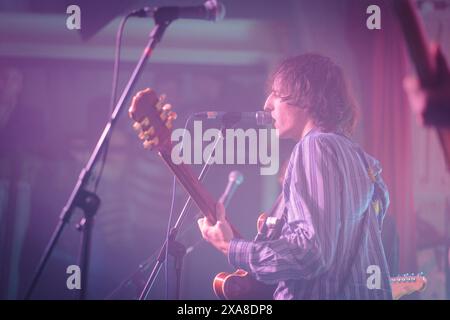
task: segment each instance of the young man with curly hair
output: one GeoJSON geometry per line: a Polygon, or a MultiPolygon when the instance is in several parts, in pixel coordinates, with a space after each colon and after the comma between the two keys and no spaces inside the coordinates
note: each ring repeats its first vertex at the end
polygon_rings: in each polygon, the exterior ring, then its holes
{"type": "Polygon", "coordinates": [[[341,69],[328,58],[315,54],[305,54],[285,60],[274,73],[271,91],[263,108],[272,115],[278,137],[297,141],[290,158],[284,179],[279,217],[282,225],[280,233],[253,241],[234,238],[231,228],[225,218],[225,210],[220,203],[217,207],[218,221],[213,225],[205,218],[198,221],[203,238],[225,254],[232,265],[250,272],[256,279],[269,284],[277,284],[274,299],[392,299],[388,269],[381,240],[381,226],[389,201],[387,190],[380,176],[381,169],[378,161],[367,154],[349,138],[356,122],[356,106],[350,94],[341,69]]]}

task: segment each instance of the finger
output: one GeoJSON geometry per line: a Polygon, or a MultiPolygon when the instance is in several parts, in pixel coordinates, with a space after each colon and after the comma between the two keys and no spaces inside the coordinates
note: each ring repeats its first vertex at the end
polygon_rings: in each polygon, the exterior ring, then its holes
{"type": "Polygon", "coordinates": [[[207,238],[208,226],[206,224],[206,219],[204,218],[200,218],[202,219],[198,219],[197,223],[198,223],[199,228],[203,239],[207,240],[208,236],[207,238]]]}
{"type": "Polygon", "coordinates": [[[216,216],[218,221],[225,221],[226,219],[226,215],[225,208],[222,202],[218,201],[216,205],[216,216]]]}
{"type": "Polygon", "coordinates": [[[203,221],[200,221],[203,219],[199,219],[197,222],[198,224],[199,229],[200,227],[200,232],[202,236],[202,238],[206,240],[207,238],[206,234],[207,230],[204,225],[203,221]]]}
{"type": "Polygon", "coordinates": [[[201,230],[202,230],[203,226],[203,218],[201,218],[197,220],[198,225],[201,230]]]}
{"type": "Polygon", "coordinates": [[[202,218],[203,222],[202,222],[204,227],[212,227],[214,224],[206,217],[204,217],[202,218]]]}

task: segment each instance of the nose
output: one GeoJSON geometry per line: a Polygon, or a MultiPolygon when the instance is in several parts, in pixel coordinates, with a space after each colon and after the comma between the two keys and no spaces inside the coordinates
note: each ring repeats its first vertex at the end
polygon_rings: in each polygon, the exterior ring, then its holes
{"type": "Polygon", "coordinates": [[[269,112],[271,112],[273,109],[273,105],[272,100],[273,96],[272,92],[267,98],[264,105],[264,111],[269,112]]]}

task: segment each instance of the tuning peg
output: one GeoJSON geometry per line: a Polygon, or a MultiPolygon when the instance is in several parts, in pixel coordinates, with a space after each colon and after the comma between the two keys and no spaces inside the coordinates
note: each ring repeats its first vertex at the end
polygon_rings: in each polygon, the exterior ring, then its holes
{"type": "Polygon", "coordinates": [[[134,127],[132,128],[136,131],[140,131],[141,129],[141,124],[138,122],[134,122],[132,127],[134,127]]]}
{"type": "Polygon", "coordinates": [[[155,106],[158,111],[161,111],[162,110],[164,105],[165,105],[166,94],[162,94],[159,98],[157,104],[155,106]]]}
{"type": "Polygon", "coordinates": [[[178,119],[177,118],[177,114],[175,112],[171,111],[168,113],[168,118],[172,120],[178,119]]]}
{"type": "Polygon", "coordinates": [[[168,117],[167,121],[166,122],[166,126],[168,129],[172,129],[173,125],[173,122],[174,118],[168,117]]]}
{"type": "Polygon", "coordinates": [[[172,127],[173,119],[174,121],[177,117],[177,114],[175,112],[171,111],[167,114],[166,127],[169,129],[173,128],[172,127]]]}
{"type": "Polygon", "coordinates": [[[155,138],[151,140],[147,140],[143,142],[143,145],[145,149],[151,149],[159,144],[159,139],[160,138],[156,137],[155,138]]]}
{"type": "Polygon", "coordinates": [[[153,136],[155,132],[155,130],[153,126],[148,129],[148,130],[140,132],[139,134],[139,138],[142,140],[147,140],[153,136]]]}
{"type": "Polygon", "coordinates": [[[145,149],[151,149],[153,148],[153,144],[151,143],[152,142],[147,140],[143,142],[143,145],[145,149]]]}
{"type": "Polygon", "coordinates": [[[160,115],[161,120],[166,121],[166,119],[175,120],[177,118],[177,114],[175,112],[171,111],[167,112],[162,112],[160,115]]]}
{"type": "Polygon", "coordinates": [[[163,105],[162,110],[165,111],[170,111],[172,107],[172,105],[167,103],[163,105]]]}
{"type": "Polygon", "coordinates": [[[137,131],[139,131],[143,130],[143,127],[148,127],[150,123],[150,121],[146,116],[144,119],[139,122],[134,122],[133,125],[133,129],[137,131]]]}
{"type": "Polygon", "coordinates": [[[145,117],[144,119],[140,121],[141,128],[144,127],[148,127],[150,125],[150,121],[148,117],[145,117]]]}

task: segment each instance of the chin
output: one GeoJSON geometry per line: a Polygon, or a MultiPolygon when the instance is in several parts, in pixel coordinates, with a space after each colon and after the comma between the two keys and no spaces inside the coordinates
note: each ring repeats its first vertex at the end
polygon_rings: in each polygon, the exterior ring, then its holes
{"type": "Polygon", "coordinates": [[[285,139],[287,138],[286,133],[286,131],[281,130],[278,128],[274,129],[276,130],[276,134],[279,139],[285,139]]]}

